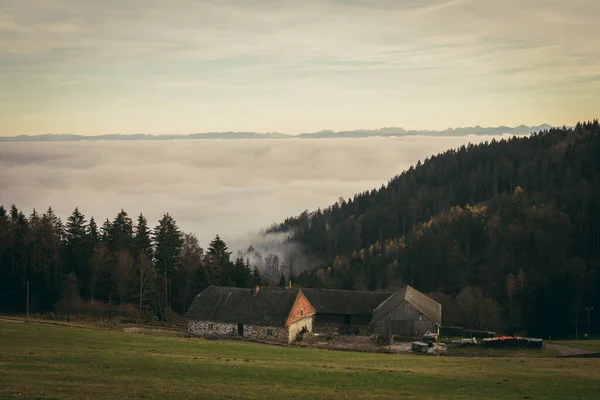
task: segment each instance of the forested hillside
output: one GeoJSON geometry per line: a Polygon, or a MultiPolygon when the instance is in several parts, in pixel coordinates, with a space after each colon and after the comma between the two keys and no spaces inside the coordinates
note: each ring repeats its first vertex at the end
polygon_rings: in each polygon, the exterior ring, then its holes
{"type": "Polygon", "coordinates": [[[217,235],[205,253],[194,234],[181,232],[173,218],[167,213],[153,229],[149,228],[146,218],[140,213],[135,224],[123,209],[112,221],[107,220],[99,227],[92,216],[89,220],[76,208],[64,224],[50,208],[42,215],[34,211],[28,217],[14,205],[8,210],[0,205],[0,310],[7,312],[24,312],[26,305],[26,288],[30,286],[32,312],[55,312],[69,317],[72,313],[106,317],[106,312],[120,312],[136,318],[170,320],[172,310],[183,315],[197,293],[211,284],[245,287],[260,283],[259,270],[252,271],[248,260],[238,258],[231,262],[229,248],[217,235]]]}
{"type": "Polygon", "coordinates": [[[437,155],[409,169],[378,190],[362,193],[347,201],[342,200],[327,209],[304,213],[272,228],[271,232],[288,232],[291,240],[302,244],[307,251],[326,259],[328,263],[298,277],[297,283],[306,286],[376,290],[410,284],[422,291],[434,294],[445,305],[444,324],[459,324],[473,328],[488,328],[542,335],[573,335],[578,320],[580,333],[588,330],[585,307],[600,303],[600,127],[595,120],[587,123],[579,123],[572,129],[551,129],[520,138],[466,146],[437,155]]]}

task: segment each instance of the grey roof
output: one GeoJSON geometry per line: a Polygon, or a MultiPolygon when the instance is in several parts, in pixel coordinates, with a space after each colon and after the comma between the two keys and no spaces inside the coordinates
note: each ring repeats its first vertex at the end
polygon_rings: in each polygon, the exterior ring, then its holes
{"type": "Polygon", "coordinates": [[[302,291],[318,313],[338,314],[347,315],[373,315],[373,310],[393,294],[393,292],[380,292],[358,291],[340,290],[318,289],[303,288],[302,291]]]}
{"type": "Polygon", "coordinates": [[[185,317],[189,320],[201,320],[227,323],[266,326],[285,326],[289,315],[299,293],[299,289],[294,289],[270,287],[261,287],[256,296],[254,294],[254,289],[228,287],[210,286],[195,297],[185,317]]]}
{"type": "Polygon", "coordinates": [[[388,314],[403,302],[406,301],[409,303],[432,321],[438,325],[441,325],[442,309],[441,305],[434,300],[420,292],[412,287],[407,285],[406,287],[401,289],[395,293],[374,310],[373,317],[370,324],[373,324],[388,314]]]}

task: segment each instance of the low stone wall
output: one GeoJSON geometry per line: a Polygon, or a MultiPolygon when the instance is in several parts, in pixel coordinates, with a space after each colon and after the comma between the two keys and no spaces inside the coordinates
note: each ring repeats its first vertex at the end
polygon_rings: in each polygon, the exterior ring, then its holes
{"type": "MultiPolygon", "coordinates": [[[[223,336],[238,337],[238,328],[237,324],[224,323],[211,321],[190,320],[188,323],[188,331],[191,336],[223,336]]],[[[288,329],[284,327],[270,327],[251,325],[243,325],[243,338],[265,341],[271,341],[285,343],[289,343],[288,338],[288,329]]]]}

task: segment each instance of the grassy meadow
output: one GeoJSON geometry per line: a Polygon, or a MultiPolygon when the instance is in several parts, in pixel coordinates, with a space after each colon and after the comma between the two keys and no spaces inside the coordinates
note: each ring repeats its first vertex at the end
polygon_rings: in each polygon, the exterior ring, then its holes
{"type": "Polygon", "coordinates": [[[161,399],[165,398],[234,399],[396,399],[400,398],[439,399],[531,399],[598,398],[600,391],[600,359],[438,357],[358,353],[270,346],[246,343],[223,342],[129,333],[111,330],[30,324],[0,321],[0,398],[59,399],[161,399]]]}

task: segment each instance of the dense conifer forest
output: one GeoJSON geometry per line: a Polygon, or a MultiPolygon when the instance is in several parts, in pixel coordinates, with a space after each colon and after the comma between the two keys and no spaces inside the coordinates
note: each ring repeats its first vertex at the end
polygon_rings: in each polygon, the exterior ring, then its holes
{"type": "MultiPolygon", "coordinates": [[[[580,333],[588,330],[586,307],[600,305],[600,129],[597,119],[571,128],[551,129],[520,137],[463,147],[445,152],[418,163],[377,190],[361,193],[346,201],[342,199],[326,209],[303,213],[271,228],[270,232],[288,232],[290,240],[302,244],[307,252],[320,256],[326,262],[313,270],[300,275],[295,283],[305,286],[350,289],[381,290],[409,284],[436,297],[444,306],[444,324],[527,334],[563,336],[574,335],[576,323],[580,333]]],[[[593,313],[591,317],[592,331],[595,325],[593,313]]]]}
{"type": "Polygon", "coordinates": [[[89,220],[76,208],[63,224],[50,207],[43,215],[34,210],[28,217],[14,205],[9,209],[0,206],[0,309],[10,312],[24,312],[26,305],[26,286],[30,287],[32,312],[41,313],[53,312],[70,317],[74,313],[100,317],[105,317],[107,313],[119,313],[139,319],[169,321],[176,313],[183,314],[199,291],[212,284],[245,287],[260,283],[261,279],[257,269],[252,270],[248,260],[239,257],[231,262],[231,253],[223,240],[217,235],[204,252],[195,235],[181,231],[172,217],[167,213],[152,230],[141,213],[135,223],[123,209],[112,221],[106,219],[100,227],[92,216],[89,220]]]}

